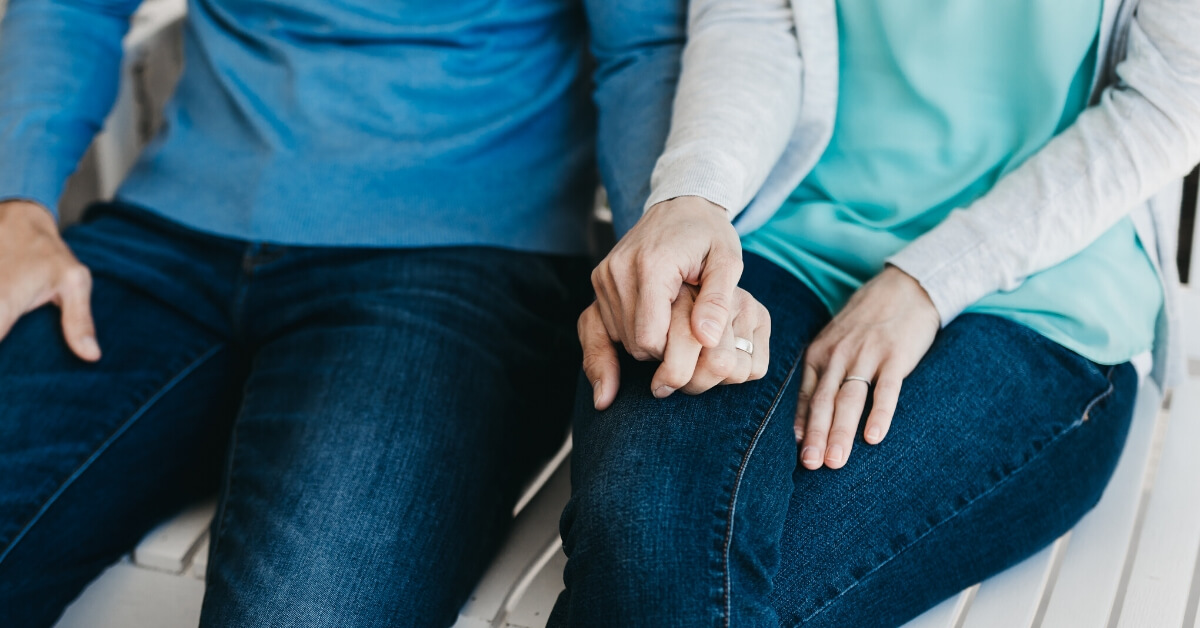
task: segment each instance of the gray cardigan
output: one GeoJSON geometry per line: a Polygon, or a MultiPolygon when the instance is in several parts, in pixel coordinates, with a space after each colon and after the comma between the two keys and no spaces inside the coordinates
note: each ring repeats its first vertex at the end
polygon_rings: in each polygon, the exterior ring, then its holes
{"type": "MultiPolygon", "coordinates": [[[[1176,270],[1174,263],[1178,208],[1150,201],[1156,192],[1181,178],[1200,158],[1200,1],[1191,0],[1104,0],[1099,56],[1092,105],[1074,123],[974,203],[951,213],[942,223],[887,260],[917,279],[929,294],[945,325],[986,294],[1018,287],[1026,277],[1077,254],[1125,216],[1130,215],[1163,283],[1167,301],[1158,321],[1152,376],[1164,388],[1182,371],[1176,270]]],[[[765,223],[819,160],[832,134],[838,91],[838,37],[834,0],[691,0],[688,39],[668,143],[654,170],[647,206],[681,195],[698,195],[728,209],[740,233],[748,233],[765,223]]]]}

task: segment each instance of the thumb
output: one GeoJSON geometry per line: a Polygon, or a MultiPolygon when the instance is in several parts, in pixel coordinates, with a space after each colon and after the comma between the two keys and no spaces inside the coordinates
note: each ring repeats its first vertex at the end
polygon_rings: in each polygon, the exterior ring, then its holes
{"type": "Polygon", "coordinates": [[[620,368],[617,352],[611,335],[604,325],[595,302],[584,311],[579,320],[578,331],[583,353],[583,370],[593,389],[593,403],[597,410],[607,409],[616,397],[620,382],[620,368]]]}
{"type": "Polygon", "coordinates": [[[743,269],[742,262],[739,255],[731,252],[717,254],[711,252],[700,275],[699,291],[691,317],[693,332],[705,347],[712,348],[719,344],[726,329],[730,322],[734,304],[734,294],[743,269]]]}
{"type": "Polygon", "coordinates": [[[62,327],[66,343],[78,357],[90,363],[100,360],[101,352],[96,337],[90,306],[91,284],[90,274],[84,266],[75,266],[65,272],[61,278],[56,301],[62,310],[62,327]]]}

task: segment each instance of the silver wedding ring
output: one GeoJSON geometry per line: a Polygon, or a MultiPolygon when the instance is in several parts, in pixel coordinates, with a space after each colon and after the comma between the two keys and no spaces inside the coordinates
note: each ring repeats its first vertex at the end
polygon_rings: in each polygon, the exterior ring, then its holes
{"type": "Polygon", "coordinates": [[[752,342],[748,339],[740,337],[735,337],[734,344],[735,349],[740,350],[750,355],[753,355],[754,347],[752,342]]]}
{"type": "Polygon", "coordinates": [[[871,387],[872,383],[870,379],[862,376],[851,375],[844,378],[843,385],[848,382],[855,381],[862,382],[871,387]]]}

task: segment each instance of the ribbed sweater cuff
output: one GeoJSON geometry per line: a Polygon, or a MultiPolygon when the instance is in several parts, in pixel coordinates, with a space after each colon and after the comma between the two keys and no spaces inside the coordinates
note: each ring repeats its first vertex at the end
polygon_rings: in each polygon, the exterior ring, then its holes
{"type": "Polygon", "coordinates": [[[746,201],[743,197],[746,177],[744,168],[735,161],[718,154],[708,153],[704,155],[696,154],[673,159],[665,154],[656,168],[652,179],[651,194],[642,211],[660,202],[683,196],[698,196],[726,209],[731,220],[744,208],[746,201]]]}

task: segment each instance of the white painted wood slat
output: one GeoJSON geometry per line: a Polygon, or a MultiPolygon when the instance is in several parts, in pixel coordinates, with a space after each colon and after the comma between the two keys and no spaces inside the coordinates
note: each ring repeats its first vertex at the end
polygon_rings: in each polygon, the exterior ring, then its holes
{"type": "Polygon", "coordinates": [[[210,546],[211,530],[204,534],[194,553],[190,572],[193,577],[202,580],[206,577],[210,546]]]}
{"type": "Polygon", "coordinates": [[[204,581],[139,567],[123,559],[109,568],[83,592],[79,598],[69,606],[54,628],[196,628],[204,593],[204,581]]]}
{"type": "Polygon", "coordinates": [[[1197,552],[1200,547],[1200,456],[1195,454],[1200,441],[1200,379],[1190,378],[1175,390],[1161,460],[1137,548],[1118,627],[1125,628],[1165,627],[1180,626],[1184,619],[1197,552]]]}
{"type": "Polygon", "coordinates": [[[968,609],[978,586],[978,584],[942,602],[906,624],[902,628],[955,628],[968,609]]]}
{"type": "Polygon", "coordinates": [[[1066,549],[1042,623],[1042,628],[1073,628],[1079,626],[1107,626],[1131,543],[1151,450],[1154,432],[1162,402],[1162,396],[1155,384],[1147,378],[1140,388],[1133,420],[1125,448],[1113,477],[1099,503],[1071,532],[1071,540],[1066,549]]]}
{"type": "Polygon", "coordinates": [[[175,517],[161,524],[144,537],[133,552],[133,562],[139,566],[174,573],[182,573],[189,564],[194,552],[207,532],[215,511],[216,503],[215,499],[209,499],[188,508],[175,517]]]}
{"type": "Polygon", "coordinates": [[[505,628],[540,628],[545,626],[549,614],[559,594],[564,588],[562,577],[567,558],[560,547],[553,554],[548,562],[537,574],[519,601],[503,619],[505,628]]]}
{"type": "Polygon", "coordinates": [[[1061,556],[1069,541],[1066,535],[1033,556],[982,583],[968,612],[963,628],[1025,628],[1033,625],[1041,601],[1049,585],[1056,559],[1061,556]]]}

